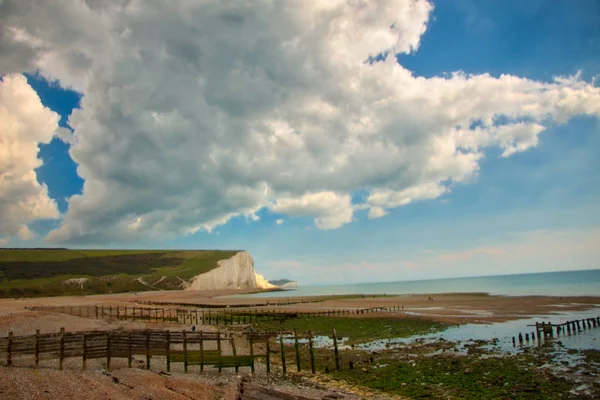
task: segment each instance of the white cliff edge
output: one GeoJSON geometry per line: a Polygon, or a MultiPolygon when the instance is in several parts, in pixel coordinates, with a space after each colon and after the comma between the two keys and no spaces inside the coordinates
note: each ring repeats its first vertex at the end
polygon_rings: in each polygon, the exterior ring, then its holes
{"type": "Polygon", "coordinates": [[[253,259],[249,253],[245,251],[237,252],[233,257],[228,259],[217,261],[217,267],[206,273],[192,278],[191,282],[184,287],[185,290],[212,290],[235,289],[262,289],[275,288],[276,286],[270,284],[262,275],[255,273],[253,259]]]}

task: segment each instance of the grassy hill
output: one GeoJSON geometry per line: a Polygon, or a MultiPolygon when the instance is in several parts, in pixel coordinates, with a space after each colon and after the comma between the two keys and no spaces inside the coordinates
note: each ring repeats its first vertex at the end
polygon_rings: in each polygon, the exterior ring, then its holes
{"type": "Polygon", "coordinates": [[[207,272],[216,267],[219,260],[230,258],[239,251],[204,250],[200,251],[150,250],[81,250],[59,249],[0,249],[0,297],[23,297],[65,295],[76,295],[158,290],[180,289],[182,280],[186,281],[195,276],[207,272]],[[83,286],[74,281],[65,284],[65,280],[87,278],[83,286]]]}

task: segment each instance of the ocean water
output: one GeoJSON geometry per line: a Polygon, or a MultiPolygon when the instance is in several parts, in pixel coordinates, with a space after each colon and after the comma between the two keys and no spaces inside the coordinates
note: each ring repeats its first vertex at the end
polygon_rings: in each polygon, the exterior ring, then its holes
{"type": "Polygon", "coordinates": [[[494,295],[516,296],[529,295],[570,296],[600,296],[600,269],[590,270],[538,273],[462,278],[440,279],[373,283],[318,286],[301,286],[281,292],[268,292],[243,295],[245,297],[295,297],[329,295],[358,294],[397,294],[401,295],[420,294],[453,293],[488,293],[494,295]]]}

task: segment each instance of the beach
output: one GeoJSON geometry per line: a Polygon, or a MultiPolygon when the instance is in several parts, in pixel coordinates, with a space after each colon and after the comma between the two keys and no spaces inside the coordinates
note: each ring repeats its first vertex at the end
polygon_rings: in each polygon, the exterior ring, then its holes
{"type": "MultiPolygon", "coordinates": [[[[352,325],[373,333],[372,337],[360,337],[356,348],[342,344],[340,356],[343,363],[377,354],[381,365],[398,365],[414,358],[414,354],[436,354],[442,351],[440,363],[450,362],[445,352],[452,351],[459,355],[470,355],[468,340],[477,340],[478,356],[468,356],[467,370],[482,361],[492,343],[506,360],[505,371],[526,368],[519,347],[511,347],[509,336],[534,329],[526,326],[535,320],[564,322],[571,316],[591,316],[599,314],[600,296],[501,296],[482,293],[440,293],[401,295],[364,294],[306,297],[267,297],[241,296],[245,291],[223,290],[218,291],[164,291],[85,296],[8,299],[0,299],[0,335],[32,335],[38,328],[41,333],[57,333],[62,327],[69,331],[90,331],[142,329],[191,329],[192,322],[175,325],[128,320],[86,318],[56,311],[63,307],[145,308],[189,309],[214,312],[292,314],[322,313],[323,317],[296,322],[301,329],[319,329],[314,323],[322,320],[342,332],[352,332],[352,325]],[[380,324],[398,324],[403,340],[393,339],[394,333],[383,337],[376,327],[380,324]],[[417,327],[413,339],[403,331],[417,327]],[[332,313],[348,313],[341,317],[327,317],[327,312],[332,313]],[[40,306],[56,309],[31,310],[40,306]],[[505,326],[503,330],[485,328],[505,326]],[[370,310],[363,314],[359,310],[370,310]],[[457,330],[453,326],[464,327],[457,330]]],[[[147,371],[140,367],[128,369],[124,361],[115,360],[112,372],[102,372],[103,364],[95,360],[88,372],[79,371],[79,360],[70,360],[65,371],[56,371],[55,367],[43,367],[38,371],[27,368],[0,368],[0,394],[16,399],[77,398],[83,395],[89,398],[106,398],[233,399],[242,375],[231,372],[190,377],[182,371],[164,374],[164,361],[153,361],[153,370],[147,371]]],[[[361,381],[362,370],[384,374],[380,378],[383,383],[389,380],[384,369],[372,370],[373,366],[367,364],[356,377],[346,368],[340,373],[349,384],[334,377],[325,379],[323,374],[292,373],[264,375],[265,365],[260,361],[253,381],[289,393],[313,393],[315,400],[330,393],[342,394],[344,399],[372,398],[377,399],[393,399],[399,389],[395,386],[383,391],[374,391],[361,381]],[[304,385],[305,389],[297,391],[297,385],[304,385]]],[[[196,327],[207,333],[221,329],[239,335],[253,325],[258,329],[288,329],[287,325],[257,323],[230,327],[203,325],[196,327]]],[[[572,338],[580,341],[585,339],[583,350],[597,347],[598,328],[572,338]]],[[[330,363],[330,351],[316,343],[316,358],[318,363],[330,363]]],[[[243,335],[238,337],[238,351],[247,354],[248,348],[243,335]]],[[[276,360],[270,368],[279,368],[276,360]]],[[[570,338],[565,337],[564,341],[568,346],[570,338]]],[[[536,375],[527,379],[542,379],[536,375]]],[[[557,390],[550,385],[547,390],[557,390]]],[[[538,357],[547,357],[542,352],[538,357]]]]}

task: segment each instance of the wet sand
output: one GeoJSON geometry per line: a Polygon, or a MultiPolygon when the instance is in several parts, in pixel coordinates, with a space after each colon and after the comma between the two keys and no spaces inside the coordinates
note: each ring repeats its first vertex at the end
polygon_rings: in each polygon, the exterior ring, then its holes
{"type": "MultiPolygon", "coordinates": [[[[26,318],[32,312],[24,308],[35,306],[83,306],[87,305],[122,306],[165,306],[182,307],[195,305],[233,308],[247,306],[253,309],[265,309],[298,312],[312,312],[330,310],[352,310],[369,308],[398,306],[402,311],[384,314],[400,318],[416,316],[433,320],[458,324],[469,323],[484,323],[505,321],[562,312],[590,310],[600,306],[600,297],[578,297],[520,296],[516,297],[496,296],[489,296],[485,294],[456,294],[408,295],[377,297],[369,296],[352,298],[332,297],[324,301],[314,302],[315,298],[306,297],[302,299],[304,303],[281,305],[280,302],[297,302],[298,298],[221,297],[245,292],[240,290],[223,290],[221,291],[163,291],[68,297],[57,297],[14,299],[0,299],[0,329],[6,328],[7,322],[21,316],[26,318]]],[[[377,316],[381,313],[360,314],[360,317],[377,316]]]]}

